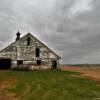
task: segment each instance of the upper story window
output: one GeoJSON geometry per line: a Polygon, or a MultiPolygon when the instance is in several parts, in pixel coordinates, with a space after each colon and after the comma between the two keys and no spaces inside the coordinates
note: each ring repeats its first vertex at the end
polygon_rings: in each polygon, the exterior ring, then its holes
{"type": "Polygon", "coordinates": [[[27,39],[27,46],[31,46],[30,45],[31,40],[29,36],[27,39]]]}
{"type": "Polygon", "coordinates": [[[36,48],[36,57],[40,57],[40,49],[38,48],[36,48]]]}

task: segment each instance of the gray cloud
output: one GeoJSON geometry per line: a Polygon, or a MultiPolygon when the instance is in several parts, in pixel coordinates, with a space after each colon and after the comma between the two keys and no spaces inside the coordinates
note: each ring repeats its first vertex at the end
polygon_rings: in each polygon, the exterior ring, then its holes
{"type": "Polygon", "coordinates": [[[62,58],[62,62],[65,63],[100,63],[100,53],[99,55],[100,47],[100,38],[99,40],[100,34],[100,20],[99,22],[100,14],[100,10],[99,12],[100,6],[100,1],[98,0],[85,0],[81,2],[81,0],[30,0],[31,1],[24,0],[1,0],[0,7],[0,48],[2,48],[7,45],[12,41],[14,41],[15,37],[15,34],[19,28],[22,33],[23,36],[26,32],[31,32],[31,33],[42,41],[52,49],[58,53],[62,58]]]}

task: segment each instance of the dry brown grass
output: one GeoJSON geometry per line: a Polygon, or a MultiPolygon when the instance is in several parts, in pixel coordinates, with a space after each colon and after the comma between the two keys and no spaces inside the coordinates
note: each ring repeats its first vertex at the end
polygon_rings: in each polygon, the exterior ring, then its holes
{"type": "Polygon", "coordinates": [[[82,76],[85,76],[93,79],[97,81],[100,81],[100,67],[96,66],[86,67],[72,66],[67,65],[69,66],[66,65],[62,65],[61,68],[63,70],[74,71],[82,73],[82,76]]]}

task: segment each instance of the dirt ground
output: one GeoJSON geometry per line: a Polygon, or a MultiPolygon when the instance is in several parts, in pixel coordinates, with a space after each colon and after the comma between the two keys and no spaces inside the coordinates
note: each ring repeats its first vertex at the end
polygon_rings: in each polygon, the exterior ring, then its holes
{"type": "Polygon", "coordinates": [[[5,89],[9,87],[13,86],[13,85],[15,82],[14,83],[15,79],[15,78],[10,76],[6,76],[8,77],[3,77],[5,78],[1,79],[3,81],[0,81],[0,100],[18,100],[15,98],[16,94],[12,93],[8,94],[10,93],[5,93],[4,90],[5,89]]]}
{"type": "Polygon", "coordinates": [[[82,73],[82,76],[84,76],[94,79],[96,81],[100,81],[100,67],[96,66],[89,67],[85,67],[73,66],[62,65],[61,68],[63,70],[74,71],[82,73]]]}

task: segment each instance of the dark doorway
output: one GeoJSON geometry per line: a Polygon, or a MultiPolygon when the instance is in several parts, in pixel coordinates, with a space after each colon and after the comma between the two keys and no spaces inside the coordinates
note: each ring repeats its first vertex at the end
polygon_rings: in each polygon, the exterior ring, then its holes
{"type": "Polygon", "coordinates": [[[17,65],[22,65],[23,63],[23,61],[21,60],[17,60],[17,65]]]}
{"type": "Polygon", "coordinates": [[[58,61],[54,60],[52,62],[52,67],[53,69],[57,69],[57,62],[58,61]]]}
{"type": "Polygon", "coordinates": [[[41,60],[37,60],[37,65],[41,65],[41,60]]]}
{"type": "Polygon", "coordinates": [[[7,69],[11,69],[11,59],[1,58],[0,59],[0,69],[2,70],[7,69]]]}
{"type": "Polygon", "coordinates": [[[36,48],[36,57],[40,57],[40,49],[38,48],[36,48]]]}

